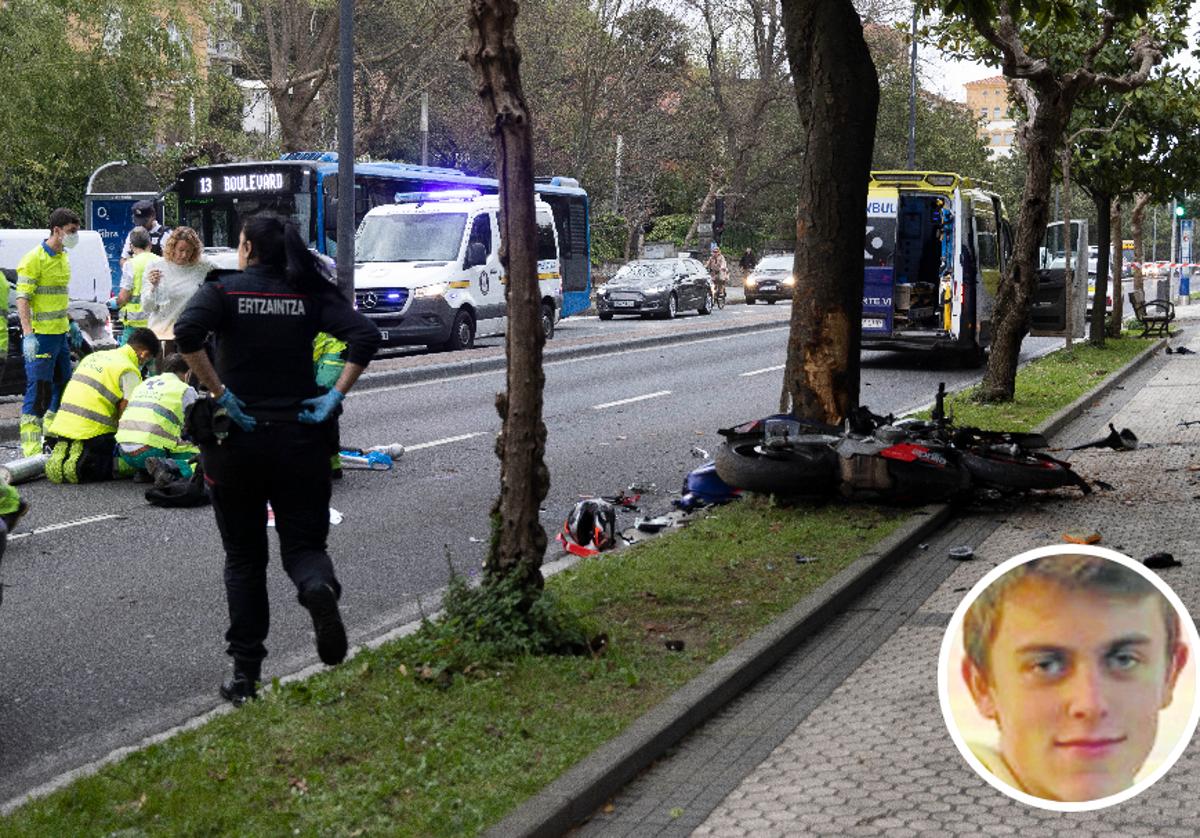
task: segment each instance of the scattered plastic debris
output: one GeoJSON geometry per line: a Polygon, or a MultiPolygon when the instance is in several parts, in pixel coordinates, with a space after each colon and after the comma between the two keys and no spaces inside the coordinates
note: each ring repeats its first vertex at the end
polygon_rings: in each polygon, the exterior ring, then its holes
{"type": "Polygon", "coordinates": [[[692,446],[691,451],[692,457],[707,460],[711,458],[708,451],[698,446],[692,446]]]}
{"type": "Polygon", "coordinates": [[[682,497],[672,502],[677,508],[689,511],[701,506],[722,504],[740,497],[741,490],[731,487],[718,476],[713,462],[708,462],[690,472],[685,479],[682,490],[682,497]]]}
{"type": "Polygon", "coordinates": [[[664,516],[659,516],[652,518],[640,518],[636,520],[634,525],[639,531],[649,533],[656,533],[671,526],[673,522],[668,518],[664,516]]]}
{"type": "Polygon", "coordinates": [[[969,546],[959,546],[951,548],[948,552],[949,558],[960,561],[966,561],[974,558],[974,550],[969,546]]]}
{"type": "Polygon", "coordinates": [[[1181,562],[1174,558],[1172,554],[1168,552],[1156,552],[1142,560],[1143,565],[1152,569],[1165,569],[1175,567],[1182,566],[1181,562]]]}
{"type": "Polygon", "coordinates": [[[1194,351],[1184,347],[1173,348],[1168,345],[1165,350],[1166,354],[1187,355],[1196,354],[1194,351]]]}
{"type": "Polygon", "coordinates": [[[922,543],[918,545],[918,548],[922,550],[926,550],[931,546],[927,543],[922,543]]]}
{"type": "Polygon", "coordinates": [[[797,564],[806,564],[818,562],[820,558],[801,554],[796,554],[795,559],[797,564]]]}
{"type": "Polygon", "coordinates": [[[1064,542],[1076,544],[1092,545],[1100,542],[1101,538],[1100,534],[1093,532],[1067,532],[1062,535],[1064,542]]]}

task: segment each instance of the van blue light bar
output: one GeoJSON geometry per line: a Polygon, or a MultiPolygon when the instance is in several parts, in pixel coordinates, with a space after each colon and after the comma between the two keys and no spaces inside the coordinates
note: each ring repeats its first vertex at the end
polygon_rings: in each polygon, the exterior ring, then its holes
{"type": "Polygon", "coordinates": [[[393,199],[393,203],[421,203],[441,201],[466,200],[471,200],[481,197],[482,193],[475,189],[450,189],[448,190],[417,192],[410,192],[396,193],[393,199]]]}

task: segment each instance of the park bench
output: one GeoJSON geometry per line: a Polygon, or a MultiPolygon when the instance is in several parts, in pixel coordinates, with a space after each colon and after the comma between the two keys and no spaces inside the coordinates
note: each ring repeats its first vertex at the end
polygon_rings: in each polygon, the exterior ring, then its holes
{"type": "Polygon", "coordinates": [[[1143,290],[1136,290],[1129,293],[1128,297],[1132,307],[1134,316],[1143,329],[1141,337],[1146,337],[1152,335],[1164,337],[1168,336],[1170,323],[1175,319],[1175,311],[1173,303],[1164,299],[1153,300],[1146,302],[1143,290]]]}

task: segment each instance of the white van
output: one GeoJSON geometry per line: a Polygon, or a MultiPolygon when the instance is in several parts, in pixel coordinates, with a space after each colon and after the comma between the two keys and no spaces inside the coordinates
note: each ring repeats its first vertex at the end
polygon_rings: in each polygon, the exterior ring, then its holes
{"type": "MultiPolygon", "coordinates": [[[[378,325],[385,345],[425,344],[431,348],[455,350],[472,347],[476,336],[502,335],[506,327],[505,272],[499,258],[498,196],[481,196],[472,189],[437,193],[408,193],[395,196],[398,203],[379,206],[366,213],[357,233],[354,282],[356,307],[378,325]]],[[[542,325],[548,339],[562,311],[562,286],[557,235],[550,206],[539,200],[535,201],[538,254],[537,268],[542,300],[542,325]]]]}
{"type": "MultiPolygon", "coordinates": [[[[71,274],[69,288],[69,299],[99,302],[105,302],[111,297],[112,277],[102,239],[97,231],[81,229],[79,233],[79,243],[68,251],[71,274]]],[[[48,237],[48,229],[0,229],[0,268],[13,271],[26,254],[41,244],[48,237]]]]}

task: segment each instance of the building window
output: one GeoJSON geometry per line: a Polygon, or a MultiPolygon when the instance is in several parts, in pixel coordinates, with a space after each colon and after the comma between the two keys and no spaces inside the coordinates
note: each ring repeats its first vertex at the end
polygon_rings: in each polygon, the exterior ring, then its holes
{"type": "Polygon", "coordinates": [[[993,109],[993,119],[998,120],[1001,118],[1000,115],[1001,110],[998,106],[993,109]]]}
{"type": "Polygon", "coordinates": [[[983,119],[987,119],[988,115],[988,108],[984,107],[980,109],[980,117],[983,119]]]}
{"type": "Polygon", "coordinates": [[[1004,146],[1012,146],[1013,142],[1013,136],[1010,132],[1010,134],[1004,134],[1004,146]]]}

